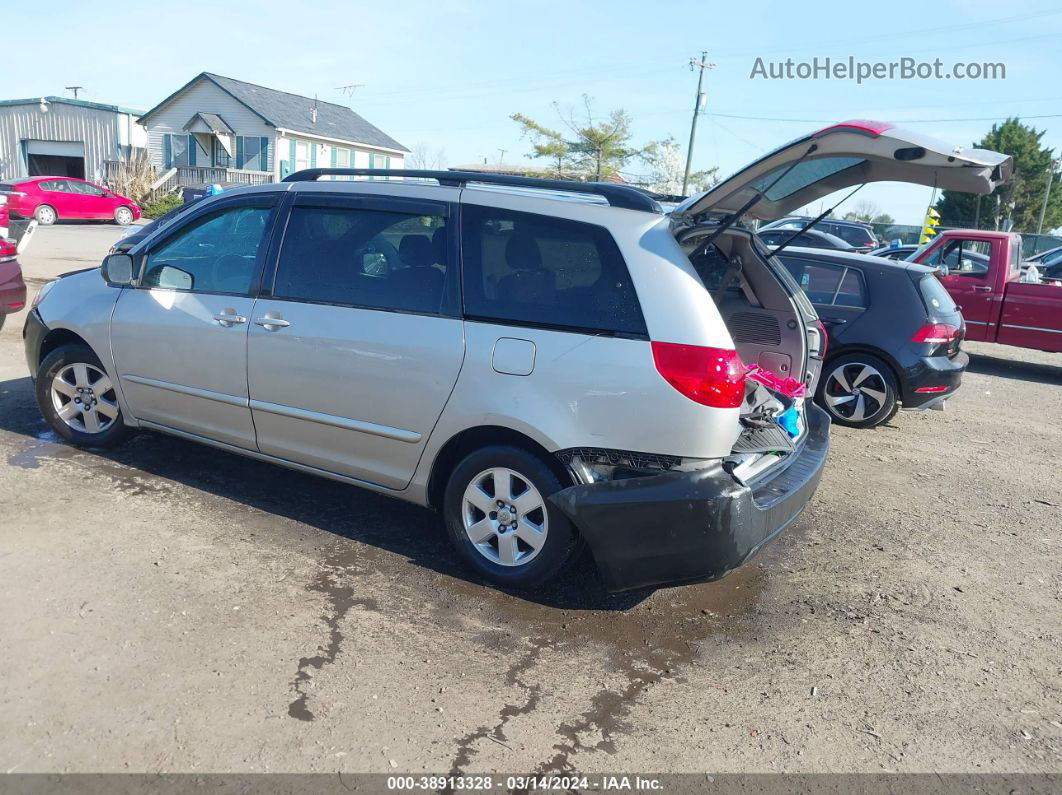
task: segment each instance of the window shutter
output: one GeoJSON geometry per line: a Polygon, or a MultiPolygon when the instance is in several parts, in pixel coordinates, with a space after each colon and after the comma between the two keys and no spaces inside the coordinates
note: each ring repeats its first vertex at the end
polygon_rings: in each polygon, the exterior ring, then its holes
{"type": "Polygon", "coordinates": [[[316,165],[316,159],[317,143],[310,143],[310,167],[315,169],[316,165]]]}
{"type": "Polygon", "coordinates": [[[262,136],[260,140],[260,171],[270,171],[269,162],[269,137],[262,136]]]}
{"type": "Polygon", "coordinates": [[[243,169],[244,165],[244,136],[237,136],[236,141],[236,169],[243,169]]]}
{"type": "Polygon", "coordinates": [[[188,162],[189,166],[196,166],[196,154],[197,144],[193,134],[188,134],[187,139],[188,137],[188,162]]]}
{"type": "Polygon", "coordinates": [[[163,151],[164,155],[163,159],[164,168],[168,169],[172,167],[172,142],[170,133],[163,134],[163,151]]]}
{"type": "Polygon", "coordinates": [[[333,145],[331,148],[331,167],[335,168],[337,165],[337,148],[333,145]]]}
{"type": "Polygon", "coordinates": [[[294,171],[296,167],[296,143],[294,139],[290,139],[290,167],[291,171],[294,171]]]}
{"type": "Polygon", "coordinates": [[[376,168],[375,159],[375,154],[370,152],[369,157],[369,168],[372,169],[376,168]]]}

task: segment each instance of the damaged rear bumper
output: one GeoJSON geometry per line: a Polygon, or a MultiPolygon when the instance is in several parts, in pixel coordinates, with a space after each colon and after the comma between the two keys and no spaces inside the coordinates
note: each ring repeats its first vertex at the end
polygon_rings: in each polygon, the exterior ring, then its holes
{"type": "Polygon", "coordinates": [[[572,486],[551,496],[551,501],[576,525],[591,551],[606,587],[612,592],[717,579],[742,564],[798,517],[817,488],[829,447],[829,418],[820,408],[809,404],[806,414],[808,434],[783,468],[751,487],[740,484],[720,466],[694,472],[680,472],[572,486]]]}

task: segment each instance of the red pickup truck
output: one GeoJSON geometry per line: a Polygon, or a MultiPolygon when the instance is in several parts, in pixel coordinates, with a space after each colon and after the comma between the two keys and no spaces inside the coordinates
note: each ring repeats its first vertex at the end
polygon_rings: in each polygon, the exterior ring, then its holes
{"type": "Polygon", "coordinates": [[[939,279],[959,306],[967,325],[966,338],[975,341],[992,342],[1052,352],[1062,352],[1062,284],[1055,282],[1033,283],[1021,281],[1021,238],[1019,234],[977,230],[947,230],[910,257],[910,261],[947,270],[939,279]]]}

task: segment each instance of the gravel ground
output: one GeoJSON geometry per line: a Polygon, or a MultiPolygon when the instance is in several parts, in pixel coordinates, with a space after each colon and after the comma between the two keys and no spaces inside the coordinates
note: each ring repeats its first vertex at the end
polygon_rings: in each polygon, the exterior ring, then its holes
{"type": "MultiPolygon", "coordinates": [[[[1062,518],[1062,357],[971,343],[972,363],[963,388],[945,412],[900,413],[890,425],[869,432],[835,428],[833,451],[818,494],[803,517],[747,567],[716,583],[621,596],[607,596],[585,561],[560,584],[534,595],[501,593],[472,580],[453,560],[436,516],[412,505],[150,433],[114,453],[77,452],[48,433],[34,405],[15,315],[0,333],[0,601],[0,771],[327,771],[420,772],[537,771],[1062,772],[1062,618],[1059,571],[1062,518]]],[[[111,225],[43,228],[22,262],[31,284],[97,259],[120,232],[111,225]]]]}

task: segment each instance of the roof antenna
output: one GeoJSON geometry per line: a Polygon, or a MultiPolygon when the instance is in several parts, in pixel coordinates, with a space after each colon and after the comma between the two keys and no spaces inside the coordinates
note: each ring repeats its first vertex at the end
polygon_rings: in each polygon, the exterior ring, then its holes
{"type": "Polygon", "coordinates": [[[337,87],[333,90],[339,91],[346,96],[352,98],[356,89],[363,87],[367,84],[351,84],[337,87]]]}
{"type": "Polygon", "coordinates": [[[73,92],[73,97],[75,100],[78,99],[78,92],[85,89],[83,86],[66,86],[65,89],[73,92]]]}
{"type": "Polygon", "coordinates": [[[318,101],[317,96],[315,93],[314,101],[314,105],[311,112],[311,119],[313,124],[316,124],[318,111],[318,101]]]}

